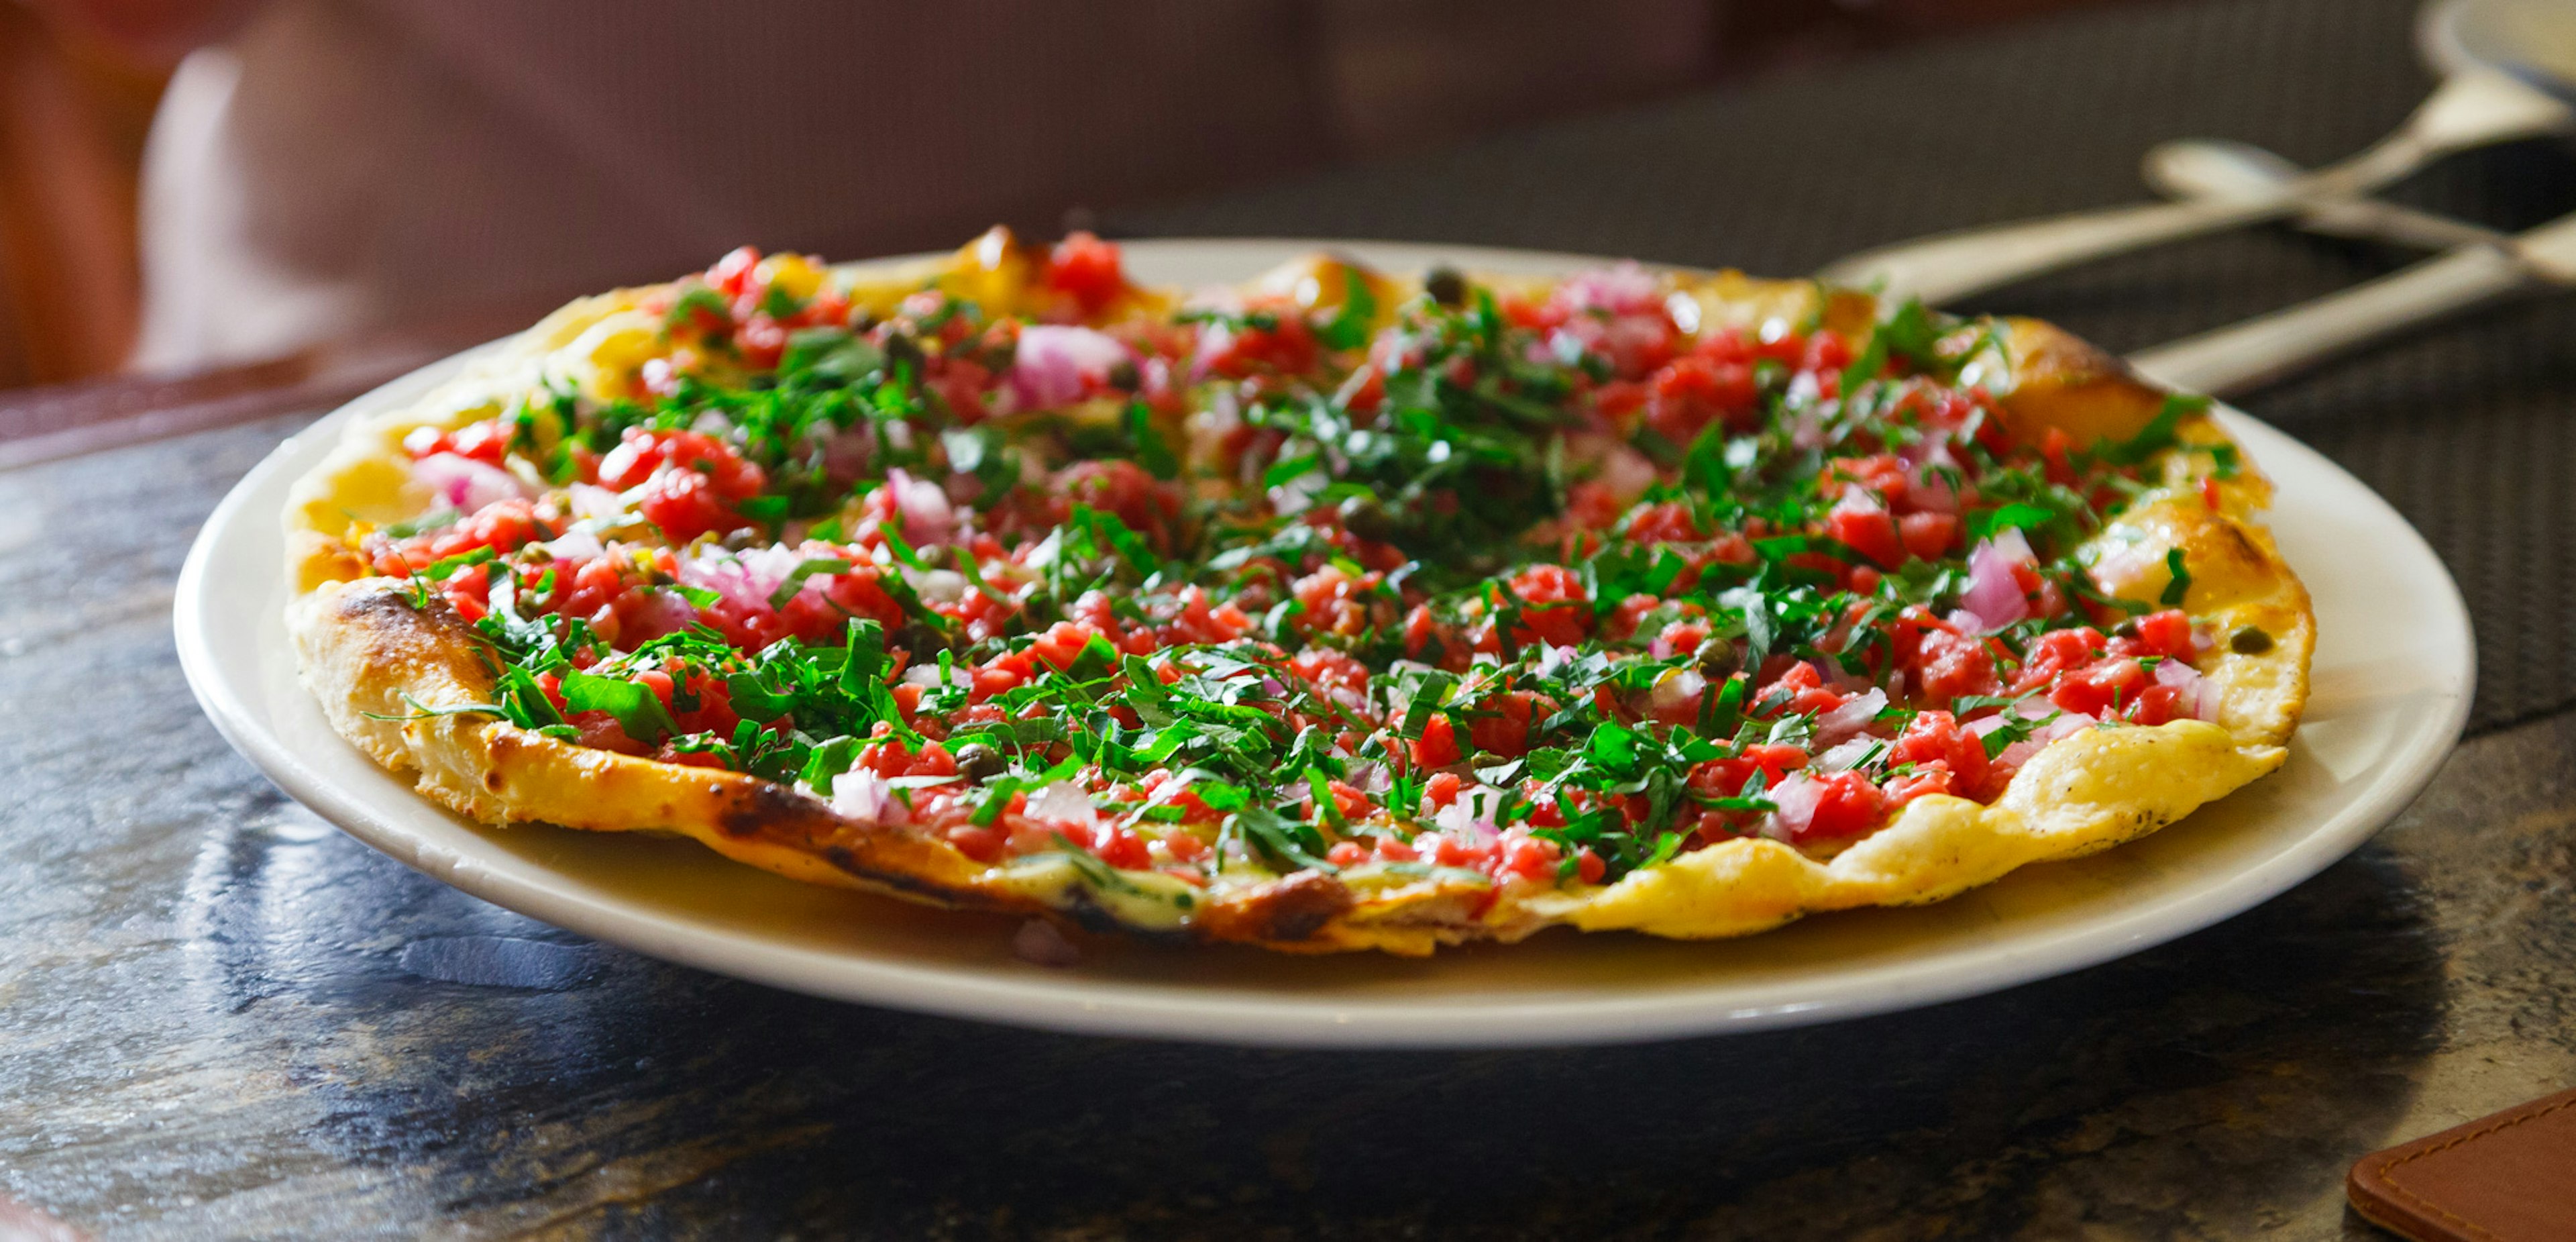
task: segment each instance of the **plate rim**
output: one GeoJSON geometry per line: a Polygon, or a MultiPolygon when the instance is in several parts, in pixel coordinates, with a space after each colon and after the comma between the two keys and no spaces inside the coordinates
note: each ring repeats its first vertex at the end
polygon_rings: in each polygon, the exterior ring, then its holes
{"type": "MultiPolygon", "coordinates": [[[[2222,404],[2216,412],[2264,464],[2291,453],[2335,475],[2385,512],[2442,588],[2432,602],[2458,659],[2430,692],[2442,699],[2443,715],[2363,796],[2257,863],[2152,904],[1954,954],[1934,969],[1898,962],[1827,977],[1818,994],[1754,1004],[1715,1004],[1686,987],[1653,990],[1636,997],[1409,1003],[1377,997],[1350,1003],[1299,995],[1202,993],[1070,976],[994,977],[925,964],[868,960],[735,930],[690,926],[648,906],[545,885],[449,856],[304,761],[224,667],[212,644],[217,590],[208,567],[228,538],[259,537],[270,522],[248,506],[306,453],[323,453],[355,414],[425,392],[498,341],[443,358],[360,395],[285,439],[229,490],[198,531],[178,577],[172,616],[179,663],[194,695],[222,737],[284,791],[366,845],[461,891],[544,922],[667,961],[830,999],[1067,1032],[1280,1047],[1465,1048],[1634,1042],[1742,1032],[1851,1019],[1992,993],[2114,960],[2233,918],[2326,869],[2354,850],[2414,800],[2455,748],[2474,696],[2475,635],[2455,580],[2418,530],[2373,490],[2330,459],[2263,421],[2222,404]]],[[[1231,237],[1161,239],[1121,244],[1150,258],[1194,248],[1397,250],[1508,257],[1517,264],[1557,265],[1617,262],[1591,255],[1422,242],[1231,237]]]]}

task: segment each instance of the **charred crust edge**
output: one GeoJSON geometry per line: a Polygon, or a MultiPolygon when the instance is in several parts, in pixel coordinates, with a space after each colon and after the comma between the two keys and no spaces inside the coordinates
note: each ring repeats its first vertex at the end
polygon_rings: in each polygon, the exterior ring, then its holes
{"type": "MultiPolygon", "coordinates": [[[[728,783],[716,824],[718,830],[728,836],[742,838],[764,835],[790,835],[809,840],[829,836],[841,827],[840,819],[815,799],[772,781],[754,778],[728,783]]],[[[856,870],[834,857],[833,862],[847,870],[856,870]]],[[[831,851],[848,854],[846,847],[834,846],[831,851]]]]}
{"type": "Polygon", "coordinates": [[[1265,939],[1290,942],[1306,940],[1355,905],[1354,895],[1337,877],[1308,870],[1281,880],[1260,896],[1255,920],[1265,939]]]}

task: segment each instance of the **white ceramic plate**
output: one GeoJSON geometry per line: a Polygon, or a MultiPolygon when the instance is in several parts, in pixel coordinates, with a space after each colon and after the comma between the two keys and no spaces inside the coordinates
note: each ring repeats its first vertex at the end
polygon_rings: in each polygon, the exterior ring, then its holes
{"type": "MultiPolygon", "coordinates": [[[[285,627],[280,514],[289,484],[322,457],[352,415],[409,401],[462,364],[451,358],[361,398],[283,445],[236,487],[202,530],[179,581],[175,622],[182,667],[219,730],[284,789],[367,844],[469,893],[544,921],[664,959],[805,992],[880,1005],[1059,1029],[1273,1045],[1462,1046],[1619,1041],[1775,1027],[1877,1013],[1987,992],[2127,955],[2230,917],[2308,878],[2351,851],[2414,797],[2457,738],[2470,698],[2474,654],[2464,609],[2452,580],[2416,532],[2364,485],[2313,451],[2246,415],[2226,412],[2227,425],[2280,487],[2272,522],[2283,550],[2314,593],[2320,623],[2311,704],[2283,771],[2142,841],[2078,861],[2033,867],[1934,907],[1835,913],[1744,940],[1692,944],[1555,930],[1516,946],[1476,946],[1417,961],[1365,954],[1303,959],[1232,947],[1181,949],[1094,938],[1075,968],[1042,969],[1012,956],[1009,922],[800,884],[722,860],[689,841],[531,827],[491,830],[441,811],[337,737],[297,680],[285,627]]],[[[1315,242],[1132,242],[1128,262],[1142,280],[1191,285],[1242,279],[1315,242]]],[[[1560,271],[1596,259],[1354,242],[1335,247],[1393,270],[1419,270],[1436,259],[1484,270],[1560,271]]]]}

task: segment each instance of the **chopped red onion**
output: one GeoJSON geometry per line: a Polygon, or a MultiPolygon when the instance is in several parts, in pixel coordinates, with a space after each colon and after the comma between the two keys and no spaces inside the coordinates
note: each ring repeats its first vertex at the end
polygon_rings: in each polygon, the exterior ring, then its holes
{"type": "Polygon", "coordinates": [[[2044,745],[2093,727],[2099,723],[2098,718],[2088,713],[2076,712],[2062,712],[2036,728],[2031,735],[2030,739],[2044,745]]]}
{"type": "Polygon", "coordinates": [[[1226,352],[1232,346],[1233,332],[1222,319],[1212,318],[1202,323],[1188,377],[1191,383],[1202,381],[1211,373],[1213,360],[1226,352]]]}
{"type": "Polygon", "coordinates": [[[594,484],[575,482],[567,489],[571,512],[576,519],[619,518],[626,514],[626,505],[619,492],[594,484]]]}
{"type": "Polygon", "coordinates": [[[1029,798],[1023,814],[1032,819],[1078,823],[1087,827],[1098,824],[1098,812],[1089,795],[1069,782],[1059,781],[1048,785],[1029,798]]]}
{"type": "MultiPolygon", "coordinates": [[[[733,552],[710,548],[680,562],[677,577],[681,585],[714,591],[738,607],[765,612],[774,593],[805,557],[799,552],[776,545],[733,552]]],[[[812,575],[804,580],[799,590],[821,591],[832,575],[812,575]]]]}
{"type": "Polygon", "coordinates": [[[1830,748],[1817,755],[1813,765],[1817,770],[1828,773],[1848,770],[1858,765],[1880,744],[1879,740],[1864,736],[1857,736],[1830,748]]]}
{"type": "Polygon", "coordinates": [[[1784,840],[1801,835],[1810,827],[1823,794],[1823,786],[1802,773],[1792,773],[1760,796],[1774,804],[1777,809],[1768,816],[1762,834],[1784,840]]]}
{"type": "Polygon", "coordinates": [[[841,774],[832,781],[830,799],[833,809],[840,814],[854,820],[866,823],[889,822],[882,818],[889,807],[900,809],[902,803],[890,796],[891,784],[886,778],[866,769],[854,769],[841,774]]]}
{"type": "Polygon", "coordinates": [[[2154,676],[2158,682],[2175,690],[2182,705],[2196,719],[2214,722],[2218,718],[2217,697],[2207,679],[2188,663],[2167,658],[2156,665],[2154,676]]]}
{"type": "Polygon", "coordinates": [[[2036,558],[2021,531],[2013,529],[1977,545],[1969,559],[1969,587],[1960,600],[1960,610],[1972,616],[1981,631],[1999,630],[2029,616],[2029,602],[2013,571],[2016,566],[2029,564],[2036,558]]]}
{"type": "Polygon", "coordinates": [[[1579,273],[1568,277],[1558,285],[1554,298],[1561,305],[1580,310],[1599,309],[1618,315],[1642,314],[1648,311],[1662,312],[1664,295],[1660,280],[1633,261],[1624,261],[1613,266],[1579,273]]]}
{"type": "Polygon", "coordinates": [[[1502,800],[1499,791],[1479,785],[1464,788],[1451,804],[1439,810],[1432,818],[1436,827],[1465,841],[1492,840],[1499,835],[1499,828],[1493,821],[1493,813],[1502,800]]]}
{"type": "Polygon", "coordinates": [[[912,664],[905,669],[900,679],[903,684],[918,686],[927,689],[945,684],[954,687],[964,687],[970,684],[970,675],[965,667],[953,664],[944,673],[938,663],[912,664]]]}
{"type": "Polygon", "coordinates": [[[916,478],[900,467],[888,470],[885,486],[893,488],[898,510],[903,518],[903,536],[918,547],[946,543],[955,534],[958,524],[956,512],[945,491],[938,483],[916,478]]]}
{"type": "Polygon", "coordinates": [[[483,462],[450,453],[435,453],[417,460],[413,473],[445,504],[461,512],[470,514],[499,501],[525,498],[528,492],[518,479],[507,471],[483,462]]]}
{"type": "Polygon", "coordinates": [[[1030,325],[1020,332],[1008,378],[1021,409],[1041,409],[1061,406],[1081,400],[1095,383],[1103,382],[1120,363],[1133,363],[1133,355],[1123,343],[1091,328],[1061,325],[1030,325]]]}
{"type": "Polygon", "coordinates": [[[1831,746],[1853,737],[1867,727],[1887,705],[1889,699],[1882,690],[1873,688],[1865,693],[1854,697],[1837,707],[1818,715],[1815,722],[1817,740],[1831,746]]]}
{"type": "Polygon", "coordinates": [[[1887,508],[1884,498],[1876,491],[1870,488],[1855,485],[1845,487],[1840,496],[1830,510],[1831,514],[1870,514],[1886,512],[1887,508]]]}
{"type": "Polygon", "coordinates": [[[1907,447],[1915,452],[1905,458],[1914,468],[1909,477],[1908,498],[1912,505],[1920,510],[1956,515],[1959,511],[1958,496],[1943,471],[1958,469],[1958,463],[1949,451],[1948,442],[1945,438],[1922,441],[1907,447]]]}
{"type": "Polygon", "coordinates": [[[550,557],[556,560],[584,560],[603,555],[605,551],[604,545],[594,533],[576,529],[542,545],[550,557]]]}

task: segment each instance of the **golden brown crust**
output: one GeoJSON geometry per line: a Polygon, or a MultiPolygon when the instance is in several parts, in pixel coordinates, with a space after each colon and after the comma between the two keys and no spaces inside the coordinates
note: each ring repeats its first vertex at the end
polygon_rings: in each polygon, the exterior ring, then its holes
{"type": "MultiPolygon", "coordinates": [[[[2217,720],[2078,732],[2039,751],[1991,806],[1943,795],[1916,799],[1894,823],[1827,860],[1763,838],[1724,842],[1603,886],[1494,886],[1458,872],[1404,873],[1373,863],[1336,876],[1310,872],[1204,893],[1157,873],[1086,871],[1071,859],[1045,855],[987,868],[923,832],[850,819],[813,796],[747,775],[613,754],[521,730],[484,713],[443,711],[488,701],[492,678],[471,630],[437,603],[424,612],[395,580],[365,577],[350,525],[407,518],[428,505],[405,472],[401,436],[418,425],[453,426],[485,416],[536,380],[613,383],[600,369],[642,365],[618,340],[638,290],[569,305],[426,402],[351,425],[340,448],[296,488],[289,512],[291,625],[306,679],[338,730],[384,766],[416,775],[422,794],[486,824],[536,822],[594,831],[656,830],[687,835],[732,859],[800,879],[964,908],[1041,914],[1089,925],[1302,952],[1378,949],[1411,955],[1471,939],[1516,940],[1552,923],[1693,939],[1750,934],[1816,911],[1937,901],[2033,862],[2085,855],[2142,835],[2278,767],[2304,701],[2315,620],[2304,590],[2253,517],[2269,489],[2251,470],[2205,493],[2206,452],[2175,453],[2167,487],[2145,496],[2086,547],[2097,581],[2113,594],[2152,599],[2168,586],[2165,552],[2181,547],[2193,574],[2183,606],[2224,631],[2259,625],[2274,642],[2251,654],[2221,646],[2195,663],[2221,695],[2217,720]]],[[[2134,436],[2166,401],[2110,357],[2043,323],[2009,320],[1988,381],[2015,436],[2037,440],[2054,427],[2079,444],[2134,436]]],[[[1756,327],[1769,320],[1863,331],[1874,310],[1865,296],[1726,273],[1671,278],[1710,323],[1756,327]]],[[[933,279],[992,297],[1026,260],[1005,239],[980,239],[950,261],[857,290],[862,299],[933,279]]],[[[1274,278],[1299,296],[1331,296],[1339,266],[1314,260],[1274,278]]],[[[2178,431],[2196,449],[2227,442],[2214,420],[2194,415],[2178,431]]]]}

